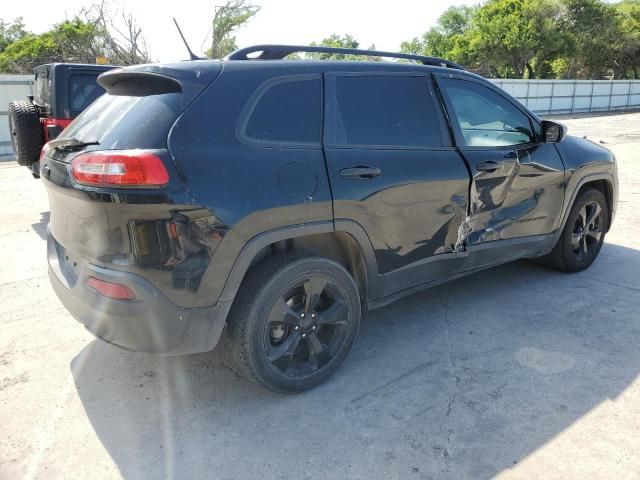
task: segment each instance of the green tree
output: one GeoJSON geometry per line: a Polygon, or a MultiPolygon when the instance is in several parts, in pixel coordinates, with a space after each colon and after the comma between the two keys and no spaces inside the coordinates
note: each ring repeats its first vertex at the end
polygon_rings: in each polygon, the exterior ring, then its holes
{"type": "Polygon", "coordinates": [[[212,37],[211,48],[206,51],[205,55],[210,58],[221,58],[237,49],[236,37],[232,34],[240,27],[244,25],[256,15],[260,11],[260,6],[255,5],[246,0],[230,0],[222,6],[216,7],[215,14],[212,23],[212,37]]]}
{"type": "Polygon", "coordinates": [[[622,48],[618,18],[614,7],[599,0],[562,0],[566,11],[560,23],[562,31],[570,46],[569,50],[572,54],[572,62],[569,72],[570,76],[580,78],[601,78],[608,74],[615,66],[616,53],[622,48]]]}
{"type": "Polygon", "coordinates": [[[78,16],[71,20],[67,20],[61,23],[55,25],[51,32],[51,34],[58,48],[56,54],[65,59],[71,60],[82,63],[89,63],[94,61],[97,56],[106,55],[106,46],[103,38],[108,35],[98,23],[83,21],[78,16]]]}
{"type": "Polygon", "coordinates": [[[526,72],[529,78],[539,77],[544,66],[566,48],[562,33],[556,24],[561,12],[560,4],[555,0],[490,0],[477,10],[473,17],[473,25],[469,32],[469,46],[480,62],[500,71],[513,74],[517,78],[523,78],[526,72]]]}
{"type": "Polygon", "coordinates": [[[0,52],[4,51],[8,45],[27,35],[28,33],[25,29],[22,17],[18,17],[12,22],[6,22],[0,18],[0,52]]]}
{"type": "MultiPolygon", "coordinates": [[[[312,42],[309,46],[320,46],[338,48],[350,48],[355,49],[359,48],[359,43],[351,35],[347,34],[341,36],[337,34],[333,34],[318,43],[312,42]]],[[[342,60],[346,59],[353,60],[361,60],[364,58],[351,55],[328,53],[310,53],[306,55],[308,58],[326,60],[342,60]]]]}
{"type": "Polygon", "coordinates": [[[470,49],[468,33],[474,13],[478,7],[454,6],[447,9],[439,18],[436,26],[429,29],[421,38],[417,37],[401,44],[401,52],[439,57],[465,64],[473,63],[473,54],[470,49]]]}
{"type": "Polygon", "coordinates": [[[59,47],[50,31],[40,35],[31,34],[27,34],[9,44],[0,54],[0,72],[21,73],[32,73],[33,68],[38,64],[45,63],[52,60],[61,60],[59,47]]]}
{"type": "Polygon", "coordinates": [[[34,67],[40,64],[50,62],[73,62],[94,63],[96,56],[106,56],[111,63],[125,65],[150,62],[150,60],[141,30],[131,15],[124,12],[119,16],[108,11],[103,4],[95,4],[78,12],[73,18],[54,25],[50,30],[38,35],[26,32],[20,18],[8,27],[6,23],[2,22],[0,32],[11,32],[2,38],[9,39],[7,46],[0,51],[0,72],[31,73],[34,67]]]}
{"type": "Polygon", "coordinates": [[[618,28],[621,41],[615,54],[614,69],[614,78],[640,78],[640,0],[626,0],[614,5],[618,18],[618,28]]]}

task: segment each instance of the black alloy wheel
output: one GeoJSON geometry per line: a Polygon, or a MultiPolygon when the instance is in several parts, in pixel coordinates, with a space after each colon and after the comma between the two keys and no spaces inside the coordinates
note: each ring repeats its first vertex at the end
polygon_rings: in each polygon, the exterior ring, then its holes
{"type": "Polygon", "coordinates": [[[361,300],[355,281],[342,265],[330,259],[297,252],[290,252],[267,259],[248,274],[239,291],[228,318],[228,330],[236,373],[279,393],[295,393],[310,389],[325,381],[339,366],[346,357],[357,334],[361,315],[361,300]]]}
{"type": "Polygon", "coordinates": [[[602,192],[593,188],[587,188],[581,192],[572,207],[563,230],[560,235],[552,252],[540,260],[543,263],[563,271],[574,272],[582,271],[590,266],[597,257],[603,244],[609,221],[609,213],[606,200],[602,192]]]}
{"type": "Polygon", "coordinates": [[[343,294],[328,278],[321,276],[312,276],[295,285],[277,299],[268,316],[264,333],[264,343],[265,353],[274,367],[290,377],[303,377],[313,373],[326,366],[335,355],[345,338],[348,315],[347,304],[343,294]]]}
{"type": "Polygon", "coordinates": [[[574,256],[578,262],[586,262],[599,248],[600,240],[603,234],[604,218],[603,210],[597,201],[589,201],[580,209],[575,221],[571,239],[571,245],[574,256]]]}

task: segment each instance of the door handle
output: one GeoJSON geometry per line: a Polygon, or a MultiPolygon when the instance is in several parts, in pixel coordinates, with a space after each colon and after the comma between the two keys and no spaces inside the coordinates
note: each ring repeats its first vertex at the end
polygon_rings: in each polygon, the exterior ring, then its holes
{"type": "Polygon", "coordinates": [[[358,166],[360,167],[347,168],[340,170],[340,174],[343,178],[348,179],[372,179],[381,175],[381,169],[373,167],[368,167],[358,166]]]}
{"type": "Polygon", "coordinates": [[[476,170],[484,172],[491,172],[497,170],[497,169],[502,167],[502,162],[488,161],[484,162],[483,162],[476,165],[476,170]]]}

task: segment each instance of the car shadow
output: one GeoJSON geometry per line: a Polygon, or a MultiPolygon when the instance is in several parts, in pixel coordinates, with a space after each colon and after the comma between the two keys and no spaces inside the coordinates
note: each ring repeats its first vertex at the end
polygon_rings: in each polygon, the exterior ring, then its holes
{"type": "Polygon", "coordinates": [[[50,211],[46,211],[40,213],[41,218],[40,218],[39,222],[31,225],[34,231],[44,240],[46,240],[47,234],[47,227],[49,223],[50,219],[50,211]]]}
{"type": "Polygon", "coordinates": [[[77,392],[96,433],[125,478],[385,478],[490,478],[514,466],[608,399],[615,399],[640,373],[639,325],[636,318],[640,307],[640,251],[608,243],[590,270],[572,276],[523,261],[488,270],[406,298],[370,314],[347,361],[328,382],[309,392],[295,396],[277,395],[236,376],[226,367],[228,355],[223,341],[213,353],[178,357],[159,357],[125,352],[94,340],[76,356],[70,365],[77,392]]]}

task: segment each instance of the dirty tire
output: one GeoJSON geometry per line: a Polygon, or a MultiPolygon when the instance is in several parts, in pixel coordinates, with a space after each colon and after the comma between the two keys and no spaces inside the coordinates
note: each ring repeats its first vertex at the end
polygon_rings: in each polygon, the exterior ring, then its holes
{"type": "Polygon", "coordinates": [[[351,275],[339,264],[328,258],[291,252],[269,258],[248,273],[237,295],[228,319],[228,334],[233,362],[232,368],[240,375],[279,393],[298,393],[315,387],[332,375],[346,357],[357,334],[361,317],[361,305],[357,287],[351,275]]]}
{"type": "Polygon", "coordinates": [[[20,165],[29,167],[38,160],[43,144],[42,132],[38,112],[36,108],[32,103],[25,101],[14,101],[9,104],[9,125],[12,145],[17,161],[20,165]]]}
{"type": "Polygon", "coordinates": [[[583,191],[576,200],[573,205],[562,233],[552,252],[541,259],[544,264],[566,272],[576,272],[581,271],[589,267],[598,255],[603,243],[609,220],[608,210],[606,200],[602,193],[598,190],[590,188],[583,191]]]}

